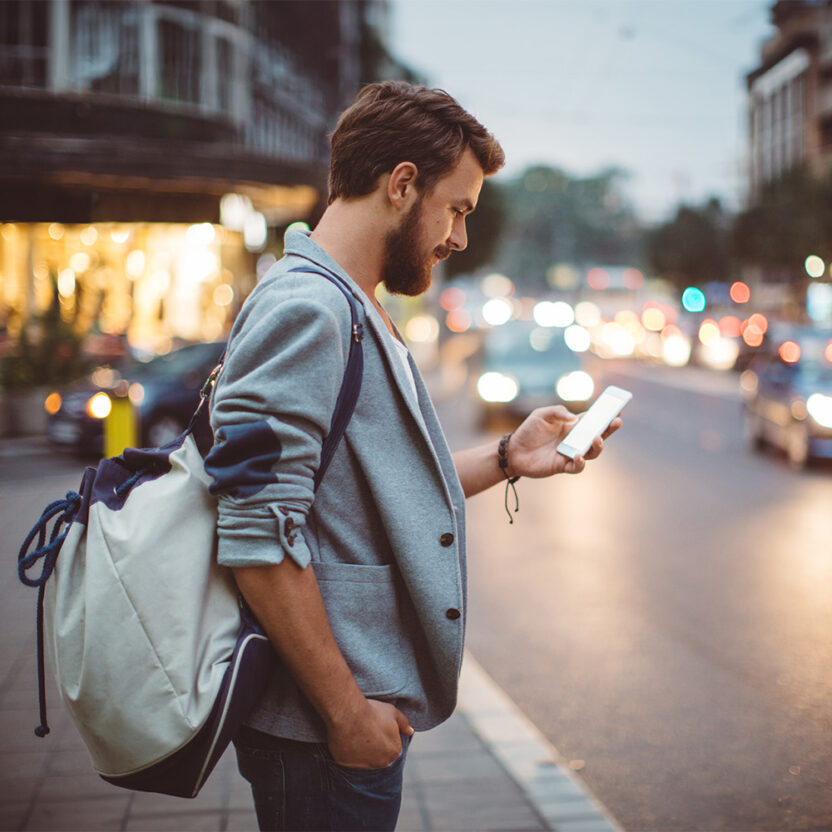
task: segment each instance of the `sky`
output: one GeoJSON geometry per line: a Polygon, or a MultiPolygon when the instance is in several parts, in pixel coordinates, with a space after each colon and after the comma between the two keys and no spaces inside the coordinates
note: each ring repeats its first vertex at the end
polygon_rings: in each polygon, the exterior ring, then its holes
{"type": "Polygon", "coordinates": [[[612,165],[629,171],[625,192],[644,221],[656,222],[672,215],[678,203],[700,204],[713,194],[733,210],[742,204],[746,187],[747,129],[747,97],[745,75],[759,64],[760,46],[774,31],[769,21],[771,0],[391,0],[392,52],[427,78],[428,84],[446,89],[495,134],[506,151],[507,165],[500,177],[515,176],[531,164],[543,163],[559,167],[574,175],[587,175],[612,165]]]}

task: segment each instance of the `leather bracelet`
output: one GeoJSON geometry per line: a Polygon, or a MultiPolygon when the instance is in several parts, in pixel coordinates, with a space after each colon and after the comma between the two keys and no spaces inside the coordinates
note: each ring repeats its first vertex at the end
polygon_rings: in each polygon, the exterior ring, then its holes
{"type": "Polygon", "coordinates": [[[514,485],[520,477],[518,476],[510,477],[507,470],[509,465],[508,452],[508,446],[512,433],[507,433],[499,440],[498,447],[498,464],[506,479],[506,488],[504,505],[510,522],[513,525],[513,519],[508,504],[508,500],[509,486],[512,489],[515,501],[514,513],[519,512],[519,499],[514,485]]]}

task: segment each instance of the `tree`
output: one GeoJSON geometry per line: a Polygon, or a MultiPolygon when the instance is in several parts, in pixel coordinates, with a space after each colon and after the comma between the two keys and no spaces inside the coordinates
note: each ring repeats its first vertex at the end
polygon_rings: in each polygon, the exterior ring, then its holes
{"type": "Polygon", "coordinates": [[[796,169],[763,187],[756,201],[737,217],[731,234],[731,246],[734,256],[741,262],[756,265],[788,282],[799,284],[805,279],[803,264],[809,254],[816,254],[828,262],[832,259],[832,236],[828,233],[832,223],[832,181],[813,177],[804,169],[796,169]]]}
{"type": "Polygon", "coordinates": [[[692,284],[702,285],[709,282],[724,280],[728,274],[728,224],[718,199],[712,198],[701,208],[683,205],[679,207],[674,219],[655,228],[647,237],[647,255],[651,270],[682,289],[692,284]]]}
{"type": "Polygon", "coordinates": [[[504,197],[501,188],[490,180],[485,180],[480,194],[476,211],[467,218],[466,223],[468,242],[467,249],[457,252],[446,262],[446,275],[450,279],[457,275],[472,273],[480,267],[493,262],[504,225],[505,217],[504,197]]]}
{"type": "Polygon", "coordinates": [[[499,257],[500,267],[516,281],[532,291],[546,287],[545,276],[550,267],[558,263],[622,265],[634,265],[641,256],[641,230],[635,215],[623,194],[622,184],[626,178],[625,172],[616,168],[610,168],[590,177],[573,177],[560,169],[535,165],[504,186],[507,220],[499,257]]]}

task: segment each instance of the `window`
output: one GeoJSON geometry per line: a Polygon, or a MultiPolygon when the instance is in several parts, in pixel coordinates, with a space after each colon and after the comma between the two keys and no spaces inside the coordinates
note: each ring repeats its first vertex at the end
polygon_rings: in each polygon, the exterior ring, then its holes
{"type": "Polygon", "coordinates": [[[45,87],[47,82],[47,69],[49,22],[49,4],[22,0],[8,0],[8,2],[0,2],[0,84],[35,87],[45,87]]]}
{"type": "Polygon", "coordinates": [[[158,24],[159,28],[160,97],[168,100],[198,104],[200,100],[200,32],[198,28],[187,26],[171,20],[161,19],[158,24]]]}

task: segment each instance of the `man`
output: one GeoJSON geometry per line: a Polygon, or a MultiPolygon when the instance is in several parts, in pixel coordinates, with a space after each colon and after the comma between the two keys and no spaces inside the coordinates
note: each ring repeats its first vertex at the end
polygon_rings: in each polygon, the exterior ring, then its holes
{"type": "MultiPolygon", "coordinates": [[[[427,730],[447,718],[455,706],[466,613],[464,498],[515,476],[537,477],[582,471],[584,459],[568,460],[554,450],[576,419],[560,406],[533,412],[498,453],[497,442],[451,456],[417,369],[374,292],[380,283],[390,291],[414,296],[428,289],[434,265],[467,245],[465,220],[476,206],[483,179],[501,168],[505,157],[497,141],[447,93],[391,82],[367,86],[342,116],[332,137],[329,206],[313,233],[287,232],[284,257],[263,279],[244,306],[232,332],[225,365],[213,395],[211,416],[217,442],[208,463],[219,495],[219,560],[233,567],[239,588],[268,634],[281,660],[267,691],[235,742],[241,772],[251,783],[261,829],[394,829],[399,809],[404,759],[413,730],[427,730]],[[353,417],[317,492],[313,481],[344,374],[351,334],[349,307],[341,292],[318,273],[323,268],[335,271],[362,302],[365,319],[363,384],[353,417]]],[[[598,438],[586,458],[597,456],[603,443],[598,438]]]]}

